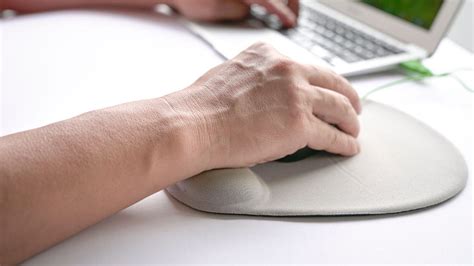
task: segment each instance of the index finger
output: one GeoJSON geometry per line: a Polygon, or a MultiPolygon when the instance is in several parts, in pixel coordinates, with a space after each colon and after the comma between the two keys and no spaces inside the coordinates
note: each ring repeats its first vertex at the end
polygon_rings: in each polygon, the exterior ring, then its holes
{"type": "MultiPolygon", "coordinates": [[[[265,8],[269,12],[277,16],[281,21],[284,26],[288,27],[292,27],[296,25],[296,15],[292,9],[288,6],[281,0],[244,0],[248,4],[257,4],[265,8]]],[[[291,0],[293,8],[295,7],[294,0],[291,0]]]]}
{"type": "Polygon", "coordinates": [[[311,65],[305,65],[309,83],[312,85],[320,87],[337,92],[347,97],[358,114],[361,114],[362,109],[359,97],[357,93],[350,83],[343,77],[337,74],[331,70],[327,68],[318,66],[318,67],[311,65]]]}

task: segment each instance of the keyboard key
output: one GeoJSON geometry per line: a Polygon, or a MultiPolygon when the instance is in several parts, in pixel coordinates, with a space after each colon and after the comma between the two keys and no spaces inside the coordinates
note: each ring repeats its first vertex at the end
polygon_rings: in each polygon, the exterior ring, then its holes
{"type": "Polygon", "coordinates": [[[337,44],[342,44],[345,40],[342,36],[338,35],[337,34],[334,38],[334,42],[339,43],[337,44]]]}
{"type": "Polygon", "coordinates": [[[328,61],[331,65],[335,66],[347,64],[347,62],[342,59],[337,57],[334,57],[329,60],[328,61]]]}
{"type": "Polygon", "coordinates": [[[322,34],[326,31],[324,27],[320,26],[316,26],[314,29],[317,33],[322,34]]]}
{"type": "Polygon", "coordinates": [[[349,63],[352,63],[357,62],[362,60],[363,59],[358,56],[348,51],[344,53],[341,57],[343,60],[349,63]]]}
{"type": "Polygon", "coordinates": [[[357,46],[356,44],[351,41],[347,40],[345,40],[342,45],[346,48],[350,50],[357,46]]]}
{"type": "Polygon", "coordinates": [[[324,37],[328,38],[329,39],[333,38],[335,35],[335,33],[334,32],[329,30],[325,30],[323,33],[324,37]]]}
{"type": "Polygon", "coordinates": [[[341,57],[342,59],[348,63],[356,63],[362,61],[363,61],[363,59],[357,56],[353,56],[355,55],[351,56],[347,56],[341,57]]]}
{"type": "Polygon", "coordinates": [[[315,35],[312,39],[315,43],[320,44],[324,42],[325,42],[325,38],[320,35],[315,35]]]}
{"type": "Polygon", "coordinates": [[[334,31],[336,27],[336,24],[333,22],[329,22],[325,25],[328,30],[334,31]]]}
{"type": "Polygon", "coordinates": [[[355,43],[359,45],[363,45],[365,41],[364,40],[364,39],[360,37],[356,37],[355,39],[355,43]]]}
{"type": "Polygon", "coordinates": [[[330,52],[331,50],[335,55],[339,56],[344,53],[345,50],[346,49],[338,45],[334,45],[330,48],[330,52]]]}
{"type": "Polygon", "coordinates": [[[364,59],[372,59],[376,57],[376,56],[373,52],[366,50],[362,52],[361,55],[364,59]]]}
{"type": "Polygon", "coordinates": [[[367,50],[369,50],[373,51],[376,47],[372,42],[366,42],[365,41],[364,46],[367,50]]]}
{"type": "Polygon", "coordinates": [[[331,53],[327,50],[317,45],[315,47],[314,45],[310,51],[310,52],[319,57],[325,60],[327,60],[333,57],[332,53],[331,53]]]}
{"type": "Polygon", "coordinates": [[[378,48],[376,51],[376,54],[380,57],[384,57],[390,55],[394,54],[393,53],[389,51],[382,48],[378,48]]]}
{"type": "Polygon", "coordinates": [[[360,46],[356,46],[353,50],[353,52],[359,55],[363,53],[364,51],[364,49],[360,46]]]}
{"type": "Polygon", "coordinates": [[[345,31],[346,32],[344,28],[340,26],[338,26],[335,30],[336,34],[337,34],[341,36],[345,35],[345,31]]]}

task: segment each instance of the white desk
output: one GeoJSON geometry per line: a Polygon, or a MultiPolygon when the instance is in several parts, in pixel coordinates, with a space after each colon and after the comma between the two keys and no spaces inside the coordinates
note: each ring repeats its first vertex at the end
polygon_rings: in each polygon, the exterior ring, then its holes
{"type": "MultiPolygon", "coordinates": [[[[208,214],[196,211],[182,205],[161,192],[147,198],[29,260],[26,264],[79,263],[247,263],[384,263],[467,263],[472,262],[472,183],[470,179],[467,188],[457,197],[441,205],[423,210],[394,215],[347,217],[268,218],[208,214]]],[[[104,11],[68,11],[20,17],[0,23],[3,33],[3,78],[1,91],[2,135],[39,126],[76,115],[89,110],[138,99],[156,97],[184,87],[192,82],[208,69],[222,60],[200,40],[170,18],[150,14],[104,11]]],[[[473,172],[473,96],[460,88],[458,84],[448,78],[404,85],[373,95],[373,99],[395,106],[424,121],[447,137],[461,150],[473,172]]],[[[446,40],[431,62],[434,67],[455,68],[473,59],[472,55],[446,40]]],[[[394,71],[360,77],[352,80],[361,92],[380,84],[400,78],[400,74],[394,71]]],[[[462,75],[473,86],[472,72],[462,75]]]]}

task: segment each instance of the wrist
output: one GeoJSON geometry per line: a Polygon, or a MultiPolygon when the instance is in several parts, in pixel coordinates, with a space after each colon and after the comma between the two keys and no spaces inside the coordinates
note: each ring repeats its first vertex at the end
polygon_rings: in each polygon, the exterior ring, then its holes
{"type": "MultiPolygon", "coordinates": [[[[178,170],[175,174],[171,183],[173,183],[192,176],[209,169],[210,158],[209,147],[210,147],[209,138],[205,123],[193,107],[193,96],[187,90],[183,90],[152,100],[156,106],[159,119],[158,130],[162,133],[159,137],[158,142],[166,141],[167,145],[166,151],[169,155],[169,159],[173,165],[172,167],[178,170]]],[[[162,150],[155,151],[161,154],[162,150]]],[[[160,160],[154,160],[159,163],[160,160]]]]}
{"type": "Polygon", "coordinates": [[[193,113],[181,105],[177,105],[176,100],[182,97],[172,94],[165,97],[129,103],[91,112],[80,120],[88,119],[92,120],[96,127],[104,127],[100,131],[108,131],[114,142],[111,148],[126,159],[126,164],[134,165],[133,170],[133,176],[141,177],[140,183],[145,184],[154,193],[172,184],[206,170],[208,161],[207,143],[202,134],[202,124],[193,113]]]}
{"type": "Polygon", "coordinates": [[[210,101],[205,88],[191,86],[185,89],[161,98],[166,103],[177,118],[183,124],[180,131],[182,141],[187,147],[187,157],[196,164],[195,166],[200,172],[208,170],[222,167],[227,156],[222,156],[225,152],[228,145],[228,135],[223,124],[223,115],[225,111],[224,108],[220,108],[218,101],[210,101]]]}

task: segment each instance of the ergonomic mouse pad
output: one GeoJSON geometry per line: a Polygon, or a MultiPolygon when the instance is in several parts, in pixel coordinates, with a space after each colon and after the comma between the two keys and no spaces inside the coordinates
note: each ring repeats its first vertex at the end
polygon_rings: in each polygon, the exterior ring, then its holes
{"type": "Polygon", "coordinates": [[[361,153],[353,157],[343,157],[323,152],[317,152],[299,161],[289,162],[276,161],[263,164],[250,168],[214,170],[205,172],[171,186],[167,190],[174,198],[195,209],[216,213],[274,216],[339,215],[351,215],[393,213],[421,208],[440,203],[460,192],[466,184],[468,172],[464,159],[455,147],[438,133],[410,116],[394,109],[378,103],[366,101],[360,118],[361,128],[359,139],[361,146],[361,153]]]}

